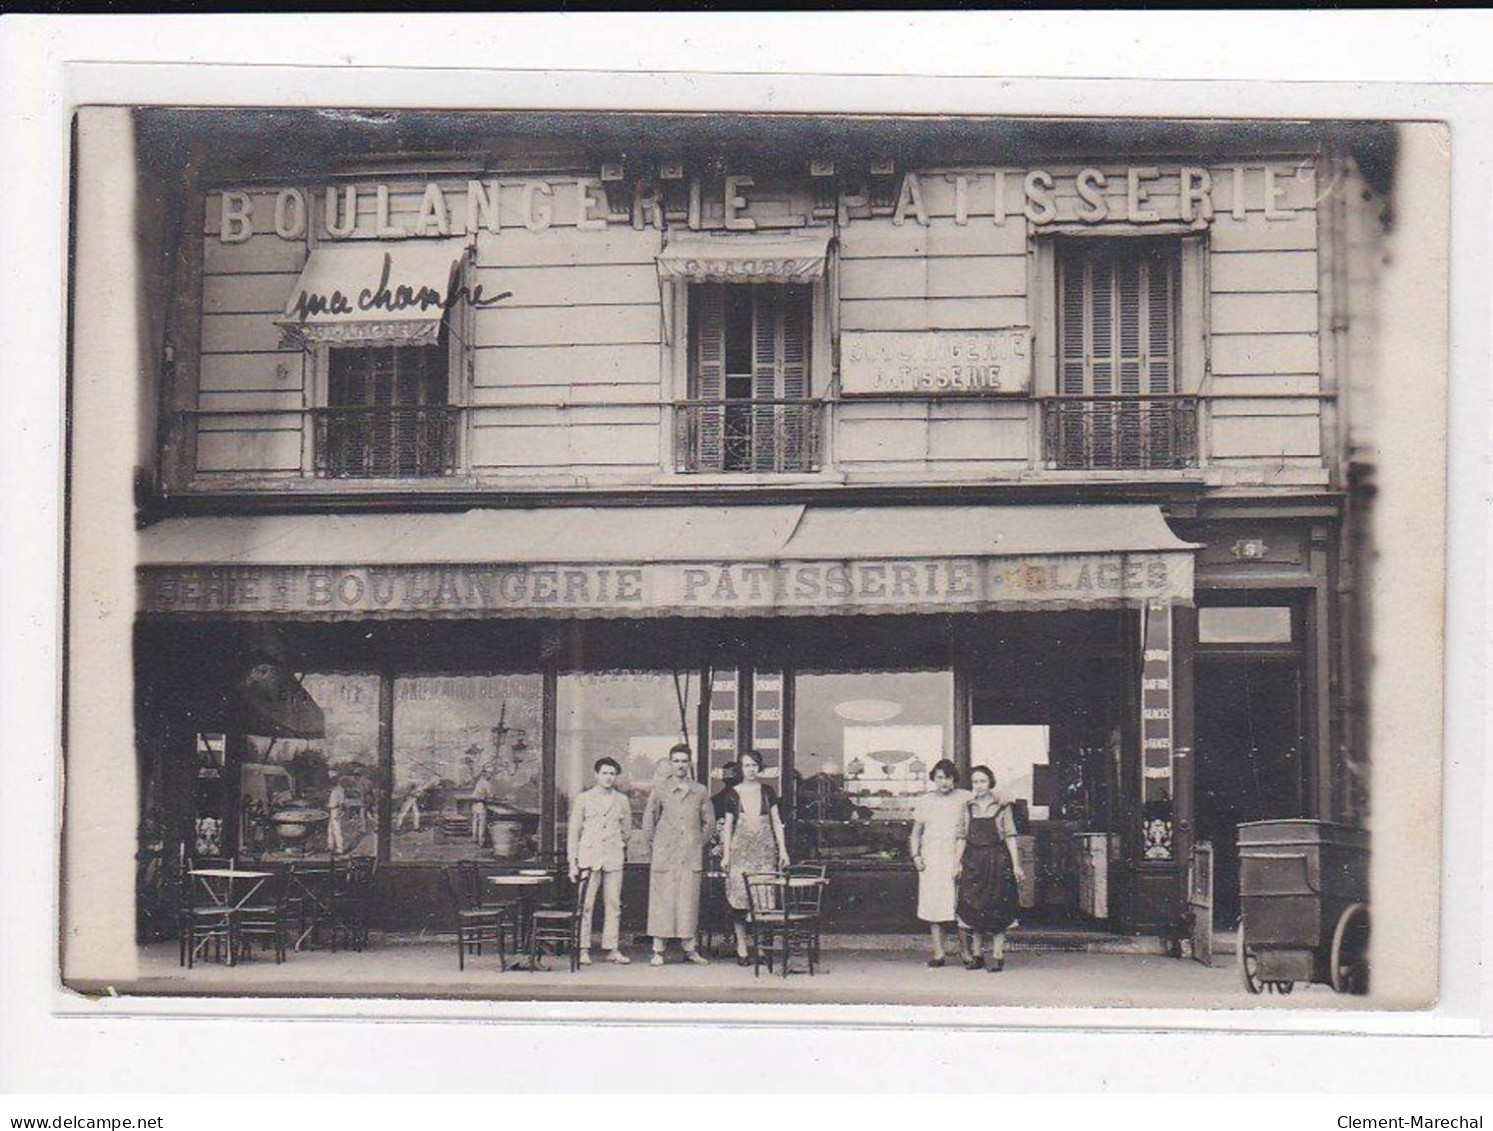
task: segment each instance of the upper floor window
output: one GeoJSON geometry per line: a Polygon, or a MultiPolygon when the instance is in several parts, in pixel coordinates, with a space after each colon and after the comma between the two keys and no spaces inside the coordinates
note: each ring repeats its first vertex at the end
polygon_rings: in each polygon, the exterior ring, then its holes
{"type": "Polygon", "coordinates": [[[678,410],[676,434],[676,465],[683,471],[748,472],[798,472],[816,470],[819,459],[819,404],[811,398],[810,356],[813,288],[809,285],[768,283],[734,284],[709,282],[690,286],[688,305],[689,351],[689,401],[678,410]]]}
{"type": "Polygon", "coordinates": [[[1047,460],[1059,468],[1160,469],[1188,466],[1196,462],[1195,400],[1179,396],[1180,240],[1079,238],[1059,241],[1056,259],[1056,399],[1044,406],[1047,460]]]}
{"type": "Polygon", "coordinates": [[[454,469],[456,428],[450,393],[448,334],[443,330],[436,345],[364,345],[331,347],[327,351],[327,405],[319,411],[316,441],[317,468],[322,475],[340,478],[388,478],[445,475],[454,469]]]}

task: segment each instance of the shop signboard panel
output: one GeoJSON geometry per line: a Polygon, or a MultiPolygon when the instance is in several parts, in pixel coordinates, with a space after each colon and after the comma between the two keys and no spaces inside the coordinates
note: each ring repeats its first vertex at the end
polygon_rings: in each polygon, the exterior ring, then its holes
{"type": "Polygon", "coordinates": [[[1186,553],[1036,555],[1008,558],[909,558],[833,561],[525,565],[146,567],[140,571],[140,608],[149,614],[304,615],[323,617],[624,616],[936,612],[1035,607],[1114,607],[1192,599],[1192,558],[1186,553]]]}
{"type": "Polygon", "coordinates": [[[1147,862],[1165,862],[1174,859],[1173,836],[1172,613],[1169,603],[1151,601],[1143,608],[1142,623],[1143,665],[1142,671],[1141,720],[1143,780],[1143,855],[1147,862]]]}
{"type": "Polygon", "coordinates": [[[1030,395],[1032,379],[1031,330],[1025,326],[996,329],[895,331],[887,330],[843,330],[841,337],[840,393],[847,396],[871,395],[964,396],[1030,395]]]}

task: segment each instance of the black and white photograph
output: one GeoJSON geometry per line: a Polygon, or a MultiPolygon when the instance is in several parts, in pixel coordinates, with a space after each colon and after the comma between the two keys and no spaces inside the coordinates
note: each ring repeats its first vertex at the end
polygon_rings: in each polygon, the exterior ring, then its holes
{"type": "Polygon", "coordinates": [[[1420,387],[1424,460],[1444,466],[1445,330],[1429,332],[1416,373],[1396,367],[1397,303],[1445,324],[1448,136],[1436,123],[1378,120],[326,108],[313,106],[88,106],[75,113],[69,691],[73,703],[61,913],[65,985],[129,996],[1297,1010],[1427,1009],[1436,999],[1440,735],[1401,749],[1391,775],[1370,755],[1386,599],[1374,573],[1384,540],[1420,540],[1423,585],[1398,596],[1440,610],[1442,495],[1427,493],[1412,528],[1385,529],[1377,509],[1379,393],[1386,380],[1420,387]],[[106,613],[122,647],[91,655],[90,571],[124,562],[133,591],[106,613]],[[89,812],[125,806],[136,829],[129,866],[93,872],[89,812]],[[124,749],[91,743],[83,704],[102,691],[129,714],[124,749]],[[1415,898],[1432,893],[1420,962],[1379,941],[1415,898]],[[126,328],[134,384],[97,380],[85,357],[120,348],[103,324],[126,328]],[[128,946],[92,947],[98,886],[128,918],[128,946]],[[89,479],[98,443],[132,451],[133,481],[89,479]],[[1420,838],[1385,845],[1375,833],[1409,806],[1420,838]],[[106,758],[131,793],[104,792],[89,767],[106,758]]]}

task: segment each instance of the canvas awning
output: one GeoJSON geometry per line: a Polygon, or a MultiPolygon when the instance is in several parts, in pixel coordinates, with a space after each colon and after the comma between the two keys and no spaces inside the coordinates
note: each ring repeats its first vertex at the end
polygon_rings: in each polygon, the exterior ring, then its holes
{"type": "Polygon", "coordinates": [[[346,242],[314,248],[287,299],[282,316],[276,322],[289,338],[301,345],[369,343],[397,345],[431,345],[437,342],[442,320],[456,293],[458,270],[466,253],[466,240],[458,238],[346,242]]]}
{"type": "Polygon", "coordinates": [[[808,283],[822,278],[825,269],[830,233],[826,230],[782,233],[742,232],[672,234],[656,261],[661,279],[694,282],[782,283],[808,283]]]}
{"type": "Polygon", "coordinates": [[[957,612],[1008,609],[1132,607],[1149,602],[1191,602],[1194,546],[1176,537],[1155,505],[830,507],[787,505],[719,507],[561,507],[416,514],[229,516],[167,519],[141,533],[140,610],[153,615],[308,617],[313,619],[521,617],[739,616],[957,612]]]}

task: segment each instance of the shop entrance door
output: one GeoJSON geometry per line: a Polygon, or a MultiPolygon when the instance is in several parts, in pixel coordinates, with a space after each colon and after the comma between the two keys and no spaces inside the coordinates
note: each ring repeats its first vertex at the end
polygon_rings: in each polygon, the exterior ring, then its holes
{"type": "Polygon", "coordinates": [[[1239,916],[1239,873],[1236,826],[1249,821],[1303,816],[1303,743],[1300,675],[1298,665],[1291,660],[1199,656],[1195,676],[1196,750],[1196,839],[1213,845],[1213,923],[1219,929],[1233,929],[1239,916]]]}

